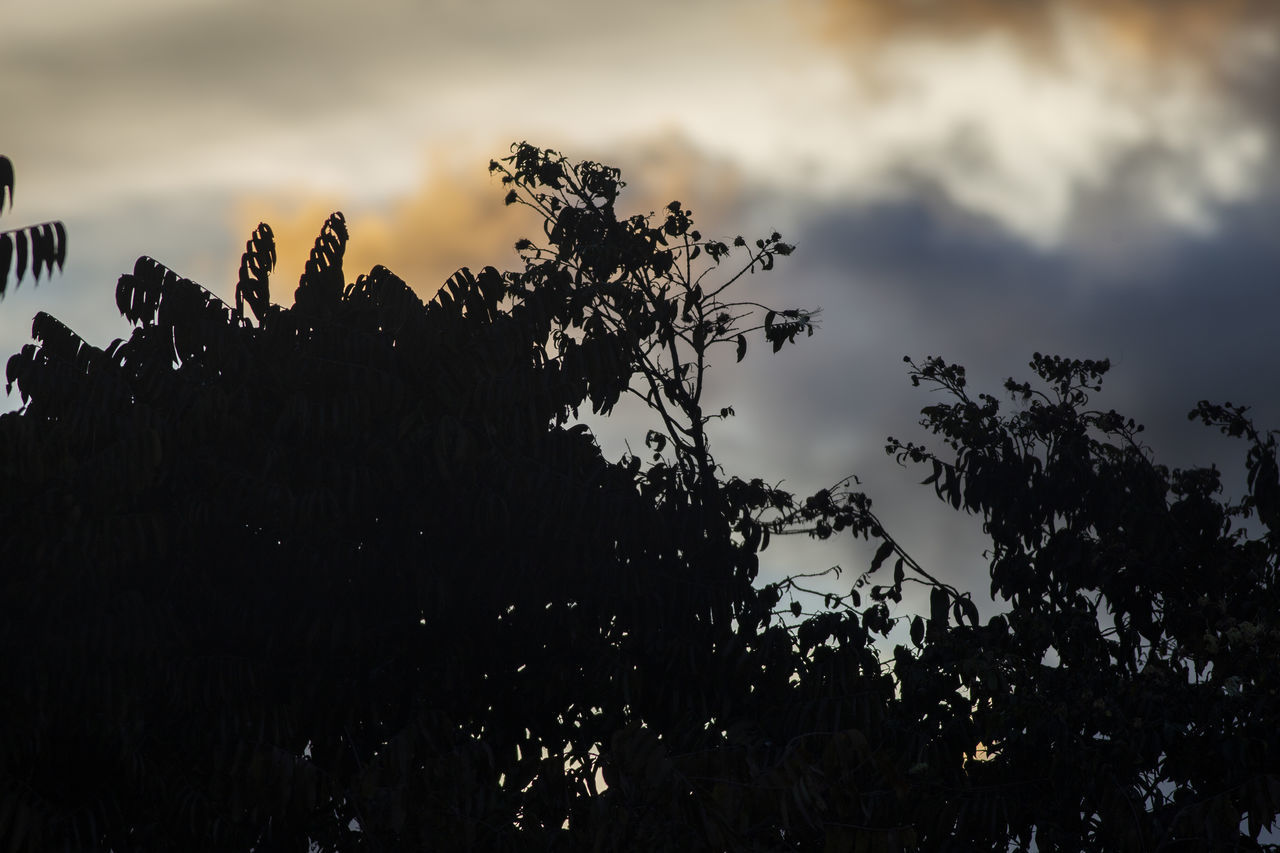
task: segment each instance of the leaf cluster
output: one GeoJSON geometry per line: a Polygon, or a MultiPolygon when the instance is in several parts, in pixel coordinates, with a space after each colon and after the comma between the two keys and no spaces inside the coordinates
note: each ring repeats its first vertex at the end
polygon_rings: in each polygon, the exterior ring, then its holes
{"type": "Polygon", "coordinates": [[[1109,363],[1035,355],[1030,365],[1038,383],[1008,381],[1005,387],[1016,407],[1007,413],[992,395],[969,396],[962,368],[935,357],[911,366],[911,381],[943,390],[951,401],[925,408],[922,424],[950,447],[946,455],[891,438],[887,450],[901,461],[929,466],[926,482],[952,506],[980,516],[990,540],[991,594],[1009,608],[986,625],[961,625],[917,656],[899,654],[898,675],[904,701],[927,719],[937,697],[963,695],[969,704],[963,716],[938,725],[937,738],[958,723],[983,745],[981,761],[970,761],[969,784],[986,792],[980,824],[957,818],[956,829],[992,845],[1003,837],[1054,849],[1249,849],[1280,812],[1274,721],[1280,713],[1276,574],[1275,437],[1254,427],[1243,408],[1200,403],[1191,415],[1247,442],[1248,495],[1239,505],[1224,501],[1217,467],[1172,471],[1155,463],[1137,438],[1143,427],[1113,411],[1089,407],[1109,363]],[[1255,511],[1263,533],[1251,536],[1241,523],[1255,511]]]}
{"type": "MultiPolygon", "coordinates": [[[[55,266],[61,271],[66,257],[67,233],[62,221],[47,221],[38,224],[0,231],[0,299],[8,289],[10,272],[14,275],[13,285],[18,285],[29,272],[37,282],[43,272],[51,275],[55,266]]],[[[12,163],[8,157],[0,155],[0,213],[3,213],[6,202],[12,208],[14,196],[15,177],[12,163]]]]}

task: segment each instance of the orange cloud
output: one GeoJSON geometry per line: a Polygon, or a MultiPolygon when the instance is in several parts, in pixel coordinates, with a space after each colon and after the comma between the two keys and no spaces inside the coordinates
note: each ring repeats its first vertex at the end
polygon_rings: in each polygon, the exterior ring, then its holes
{"type": "Polygon", "coordinates": [[[426,299],[454,272],[462,266],[502,265],[514,258],[511,247],[519,231],[528,227],[528,216],[521,216],[521,209],[505,207],[501,186],[488,175],[485,159],[471,158],[463,164],[439,156],[431,159],[426,179],[412,192],[389,206],[374,208],[347,198],[309,196],[286,204],[281,198],[248,198],[239,203],[235,221],[248,231],[259,220],[268,222],[275,233],[279,262],[273,281],[273,299],[287,305],[300,274],[318,231],[331,211],[345,211],[350,237],[343,269],[349,282],[381,263],[403,278],[426,299]]]}
{"type": "MultiPolygon", "coordinates": [[[[466,265],[476,270],[488,264],[511,270],[519,263],[512,246],[522,236],[544,243],[541,223],[533,212],[521,205],[504,205],[507,188],[486,169],[489,159],[506,155],[506,145],[464,156],[434,151],[427,156],[426,178],[411,192],[384,207],[373,208],[331,196],[303,198],[288,204],[278,197],[243,199],[237,206],[234,225],[247,236],[260,220],[272,225],[280,261],[272,278],[272,299],[288,305],[317,232],[333,210],[345,211],[350,237],[343,265],[348,282],[381,263],[405,280],[423,298],[428,300],[455,270],[466,265]]],[[[620,215],[658,210],[677,198],[693,209],[696,222],[705,234],[718,236],[735,225],[729,217],[744,189],[740,173],[728,163],[715,161],[674,135],[621,146],[613,154],[574,150],[562,151],[570,160],[595,159],[620,167],[627,185],[618,204],[620,215]]]]}

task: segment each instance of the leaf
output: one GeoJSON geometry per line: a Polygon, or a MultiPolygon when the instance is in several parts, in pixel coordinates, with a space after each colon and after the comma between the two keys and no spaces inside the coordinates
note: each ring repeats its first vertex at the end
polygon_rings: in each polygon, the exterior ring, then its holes
{"type": "Polygon", "coordinates": [[[55,231],[57,245],[55,260],[60,272],[63,270],[66,256],[67,238],[67,233],[65,227],[61,221],[56,221],[52,223],[55,231]]]}
{"type": "Polygon", "coordinates": [[[948,624],[948,609],[950,600],[947,591],[936,586],[930,593],[930,616],[929,633],[931,638],[936,638],[942,636],[948,624]]]}
{"type": "Polygon", "coordinates": [[[802,608],[799,601],[792,601],[790,608],[791,613],[796,617],[800,617],[802,612],[802,608]]]}
{"type": "MultiPolygon", "coordinates": [[[[30,270],[33,278],[37,283],[44,269],[46,252],[45,234],[41,225],[34,225],[25,229],[29,244],[30,270]]],[[[52,256],[51,251],[46,254],[52,256]]]]}
{"type": "Polygon", "coordinates": [[[656,454],[660,454],[665,448],[667,441],[667,436],[655,430],[649,430],[646,435],[645,441],[646,445],[652,448],[656,454]]]}
{"type": "Polygon", "coordinates": [[[747,344],[746,343],[745,335],[740,333],[736,337],[736,344],[737,354],[736,358],[737,362],[741,362],[745,356],[747,344]]]}
{"type": "Polygon", "coordinates": [[[22,230],[13,232],[16,249],[15,281],[21,281],[25,274],[27,266],[28,250],[27,234],[22,230]]]}
{"type": "Polygon", "coordinates": [[[886,540],[881,543],[872,559],[868,573],[872,573],[878,570],[885,560],[893,553],[894,547],[892,541],[886,540]]]}
{"type": "Polygon", "coordinates": [[[8,274],[14,250],[14,244],[13,239],[10,234],[6,233],[0,233],[0,296],[3,296],[7,288],[8,274]]]}
{"type": "Polygon", "coordinates": [[[900,589],[904,582],[904,561],[901,557],[895,562],[894,573],[894,586],[900,589]]]}
{"type": "Polygon", "coordinates": [[[957,477],[956,470],[953,466],[946,466],[946,473],[945,484],[943,488],[953,508],[958,510],[960,508],[962,496],[961,491],[957,477]]]}
{"type": "Polygon", "coordinates": [[[3,213],[6,197],[7,195],[9,207],[12,208],[14,195],[14,173],[12,163],[7,156],[0,155],[0,213],[3,213]]]}
{"type": "Polygon", "coordinates": [[[22,347],[21,351],[10,357],[6,365],[6,394],[11,392],[16,382],[19,386],[23,404],[28,400],[28,394],[22,382],[22,377],[35,361],[38,348],[33,344],[27,344],[22,347]]]}
{"type": "Polygon", "coordinates": [[[52,274],[57,255],[57,245],[53,223],[47,222],[32,228],[33,240],[34,270],[37,280],[42,269],[48,276],[52,274]]]}
{"type": "Polygon", "coordinates": [[[917,647],[922,647],[925,633],[925,628],[922,616],[916,615],[912,620],[910,627],[910,636],[913,644],[917,647]]]}

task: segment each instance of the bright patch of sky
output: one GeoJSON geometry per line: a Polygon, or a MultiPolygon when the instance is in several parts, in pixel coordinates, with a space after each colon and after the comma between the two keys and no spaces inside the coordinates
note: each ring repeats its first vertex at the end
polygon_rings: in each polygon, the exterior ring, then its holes
{"type": "Polygon", "coordinates": [[[731,148],[752,171],[794,188],[799,181],[814,191],[871,198],[911,193],[921,180],[934,184],[955,204],[991,218],[1015,234],[1042,248],[1057,245],[1069,234],[1079,195],[1117,181],[1133,158],[1157,152],[1162,164],[1139,188],[1143,212],[1166,223],[1203,231],[1213,227],[1215,207],[1250,197],[1258,189],[1253,177],[1266,166],[1274,145],[1267,117],[1233,109],[1196,69],[1176,56],[1154,68],[1120,54],[1100,55],[1087,20],[1065,15],[1059,20],[1056,61],[1039,61],[1008,33],[994,28],[977,38],[958,40],[914,37],[876,47],[872,58],[852,57],[841,66],[825,51],[796,51],[789,62],[788,90],[769,91],[770,114],[686,118],[693,134],[706,147],[731,148]]]}
{"type": "MultiPolygon", "coordinates": [[[[474,147],[479,165],[507,135],[561,147],[604,150],[672,130],[743,169],[751,179],[795,193],[870,199],[911,193],[925,180],[958,204],[1040,247],[1058,246],[1070,231],[1079,195],[1120,178],[1133,157],[1156,151],[1161,165],[1143,178],[1136,201],[1151,217],[1186,228],[1210,230],[1217,206],[1248,197],[1274,145],[1267,117],[1233,109],[1189,57],[1164,57],[1156,66],[1116,51],[1102,51],[1090,16],[1065,12],[1055,18],[1055,59],[1046,62],[998,24],[970,39],[916,32],[875,45],[820,43],[795,4],[761,1],[601,8],[567,0],[527,8],[507,3],[330,5],[170,4],[147,0],[109,5],[59,0],[6,13],[4,101],[16,120],[20,175],[44,168],[63,171],[47,181],[63,213],[127,195],[150,197],[187,191],[280,189],[370,199],[388,199],[417,186],[426,144],[474,147]],[[49,149],[49,165],[29,155],[39,139],[49,149]]],[[[1255,35],[1248,51],[1229,45],[1244,60],[1277,44],[1255,35]]]]}

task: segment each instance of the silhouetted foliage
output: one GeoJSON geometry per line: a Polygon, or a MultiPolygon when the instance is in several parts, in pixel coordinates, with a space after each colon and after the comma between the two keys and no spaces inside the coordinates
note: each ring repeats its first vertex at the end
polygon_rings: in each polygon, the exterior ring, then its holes
{"type": "Polygon", "coordinates": [[[1005,415],[993,395],[969,396],[963,368],[934,357],[910,368],[913,382],[935,385],[953,401],[925,408],[923,424],[946,441],[947,455],[890,439],[889,452],[932,468],[927,480],[950,505],[981,516],[990,539],[991,593],[1010,608],[984,626],[958,626],[914,657],[899,650],[895,667],[905,711],[927,721],[938,696],[965,695],[973,709],[920,730],[941,739],[950,725],[984,744],[986,760],[968,764],[966,797],[939,802],[939,810],[968,804],[969,816],[956,822],[957,838],[995,847],[1005,835],[1026,845],[1033,833],[1040,849],[1175,850],[1258,849],[1254,842],[1280,811],[1280,655],[1280,597],[1275,586],[1279,538],[1275,433],[1259,432],[1241,407],[1200,403],[1189,415],[1245,441],[1248,495],[1236,504],[1224,499],[1217,467],[1172,471],[1154,463],[1137,438],[1143,427],[1113,411],[1087,407],[1110,363],[1035,355],[1031,365],[1041,385],[1008,380],[1006,388],[1018,409],[1005,415]]]}
{"type": "MultiPolygon", "coordinates": [[[[15,286],[20,283],[28,272],[28,261],[31,276],[37,281],[42,273],[51,274],[55,265],[61,271],[65,261],[67,238],[66,229],[61,221],[49,221],[12,230],[0,231],[0,299],[4,296],[8,288],[10,271],[13,272],[15,286]]],[[[3,213],[6,202],[12,208],[14,198],[15,178],[13,166],[8,157],[0,155],[0,213],[3,213]]]]}
{"type": "Polygon", "coordinates": [[[1237,506],[1219,500],[1217,471],[1170,472],[1150,462],[1129,420],[1085,408],[1108,365],[1038,357],[1032,365],[1046,387],[1009,383],[1020,408],[1004,415],[993,397],[968,398],[962,369],[930,358],[911,377],[942,386],[956,401],[924,410],[956,458],[891,440],[889,451],[933,468],[927,481],[955,507],[982,514],[992,540],[993,587],[1010,609],[981,626],[972,598],[930,575],[903,551],[847,480],[807,498],[722,472],[711,455],[708,428],[733,412],[704,400],[704,373],[715,351],[742,357],[758,334],[775,350],[814,330],[814,313],[731,300],[732,283],[793,251],[776,233],[753,243],[704,239],[679,201],[650,215],[618,216],[619,172],[523,144],[489,168],[543,220],[546,244],[518,241],[523,270],[460,270],[426,303],[383,266],[344,283],[345,220],[335,212],[319,234],[289,309],[269,303],[275,239],[263,223],[245,244],[234,307],[147,257],[118,282],[116,301],[134,332],[99,350],[44,313],[6,371],[25,408],[0,417],[0,667],[7,690],[0,692],[0,834],[13,849],[442,850],[1001,850],[1036,839],[1040,849],[1227,849],[1276,814],[1276,521],[1280,515],[1273,435],[1257,432],[1240,408],[1201,405],[1196,415],[1249,442],[1250,496],[1237,506]],[[806,595],[803,576],[759,585],[757,553],[780,533],[861,536],[879,544],[847,594],[806,595]],[[642,399],[656,420],[641,454],[606,460],[578,413],[608,414],[625,394],[642,399]],[[930,586],[929,615],[895,614],[908,581],[930,586]],[[883,662],[877,647],[900,624],[910,639],[883,662]],[[1251,514],[1265,532],[1252,538],[1230,524],[1251,514]]]}

